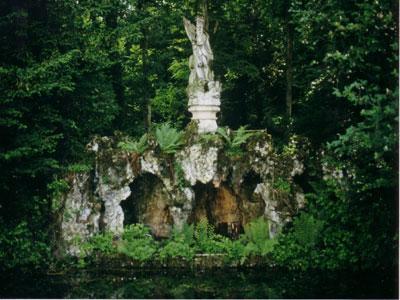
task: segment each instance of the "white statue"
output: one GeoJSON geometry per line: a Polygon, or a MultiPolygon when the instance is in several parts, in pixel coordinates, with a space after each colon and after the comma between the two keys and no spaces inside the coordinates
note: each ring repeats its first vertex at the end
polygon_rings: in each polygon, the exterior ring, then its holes
{"type": "Polygon", "coordinates": [[[199,15],[196,19],[196,27],[188,20],[184,17],[184,24],[186,32],[192,44],[193,54],[189,59],[189,66],[191,70],[187,91],[189,99],[189,110],[192,114],[192,120],[197,120],[200,133],[217,131],[216,114],[220,109],[220,95],[221,87],[219,82],[214,80],[214,75],[211,69],[211,65],[213,60],[213,55],[209,41],[209,37],[204,28],[204,18],[199,15]]]}
{"type": "Polygon", "coordinates": [[[194,82],[196,79],[202,81],[213,81],[213,75],[210,69],[210,65],[213,58],[213,54],[209,43],[209,39],[208,35],[204,30],[204,18],[199,16],[196,19],[196,27],[192,24],[188,20],[184,18],[185,29],[188,36],[192,44],[193,54],[190,58],[189,64],[196,72],[192,74],[191,82],[194,82]],[[195,75],[196,77],[192,76],[195,75]]]}

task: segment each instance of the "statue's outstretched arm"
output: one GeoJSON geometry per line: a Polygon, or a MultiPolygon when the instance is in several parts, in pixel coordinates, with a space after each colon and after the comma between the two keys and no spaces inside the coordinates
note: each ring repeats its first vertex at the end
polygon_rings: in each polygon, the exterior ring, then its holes
{"type": "Polygon", "coordinates": [[[195,43],[196,41],[196,29],[195,25],[192,24],[189,20],[184,17],[183,18],[184,26],[188,37],[192,43],[195,43]]]}

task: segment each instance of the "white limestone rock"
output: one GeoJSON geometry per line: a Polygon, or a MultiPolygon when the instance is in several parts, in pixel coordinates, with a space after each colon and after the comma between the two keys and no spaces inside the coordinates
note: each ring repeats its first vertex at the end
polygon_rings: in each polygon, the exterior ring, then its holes
{"type": "Polygon", "coordinates": [[[211,147],[207,149],[200,145],[201,144],[197,144],[185,149],[180,155],[179,158],[184,175],[185,179],[193,186],[196,184],[196,180],[204,184],[211,182],[217,172],[218,149],[214,147],[211,147]]]}
{"type": "Polygon", "coordinates": [[[80,253],[79,244],[80,240],[84,240],[99,231],[100,205],[96,205],[93,201],[90,188],[90,176],[87,174],[76,174],[73,178],[69,192],[66,194],[64,202],[64,208],[61,225],[61,230],[62,238],[65,244],[69,245],[66,250],[69,255],[77,255],[80,253]]]}

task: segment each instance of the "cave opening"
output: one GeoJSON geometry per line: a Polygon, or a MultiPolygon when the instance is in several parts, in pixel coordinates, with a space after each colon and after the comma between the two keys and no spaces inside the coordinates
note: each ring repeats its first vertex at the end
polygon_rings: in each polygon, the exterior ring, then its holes
{"type": "Polygon", "coordinates": [[[235,239],[243,232],[242,219],[242,213],[240,209],[239,200],[231,188],[223,182],[219,187],[215,187],[210,183],[205,184],[199,183],[194,186],[195,198],[195,205],[192,214],[189,218],[189,223],[196,223],[203,219],[207,219],[210,224],[214,226],[216,233],[235,239]]]}
{"type": "Polygon", "coordinates": [[[120,203],[124,213],[124,226],[131,224],[140,223],[150,227],[153,235],[157,238],[164,238],[169,236],[173,224],[173,220],[169,210],[170,196],[161,180],[156,176],[150,173],[146,173],[141,175],[130,184],[131,194],[127,199],[120,203]]]}
{"type": "Polygon", "coordinates": [[[241,186],[241,194],[249,201],[256,201],[254,198],[254,191],[257,185],[262,182],[262,180],[259,174],[255,173],[254,171],[250,171],[243,176],[243,182],[241,186]]]}

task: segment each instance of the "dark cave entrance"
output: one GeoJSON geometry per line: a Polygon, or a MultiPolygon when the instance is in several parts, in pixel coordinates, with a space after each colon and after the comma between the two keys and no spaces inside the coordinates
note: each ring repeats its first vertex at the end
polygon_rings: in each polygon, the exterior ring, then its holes
{"type": "Polygon", "coordinates": [[[134,182],[129,186],[131,190],[131,195],[125,200],[120,203],[124,213],[124,226],[136,223],[142,223],[150,227],[153,235],[156,237],[168,237],[172,227],[173,221],[169,211],[170,195],[166,190],[162,181],[154,175],[149,173],[145,173],[134,180],[134,182]]]}
{"type": "Polygon", "coordinates": [[[226,184],[221,184],[217,189],[210,183],[205,184],[199,183],[194,186],[195,198],[195,205],[192,214],[189,218],[189,223],[196,223],[205,218],[215,227],[217,233],[232,238],[236,238],[243,232],[242,219],[242,214],[238,197],[235,194],[226,184]]]}

